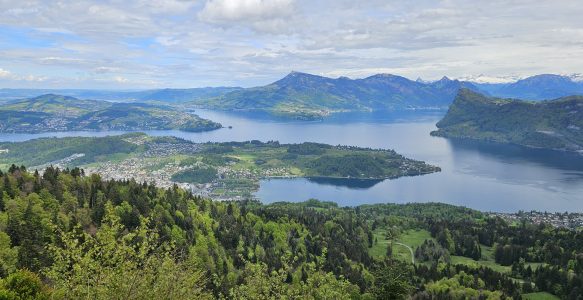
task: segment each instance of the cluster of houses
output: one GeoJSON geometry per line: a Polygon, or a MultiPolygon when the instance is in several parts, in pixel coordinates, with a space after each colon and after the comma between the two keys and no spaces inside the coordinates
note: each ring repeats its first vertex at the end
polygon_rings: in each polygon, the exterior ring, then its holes
{"type": "Polygon", "coordinates": [[[555,213],[531,211],[532,212],[523,212],[521,211],[517,213],[490,213],[491,216],[499,217],[509,222],[520,222],[525,221],[536,224],[542,224],[540,223],[550,224],[555,227],[572,228],[572,229],[583,228],[583,213],[561,213],[555,212],[555,213]]]}

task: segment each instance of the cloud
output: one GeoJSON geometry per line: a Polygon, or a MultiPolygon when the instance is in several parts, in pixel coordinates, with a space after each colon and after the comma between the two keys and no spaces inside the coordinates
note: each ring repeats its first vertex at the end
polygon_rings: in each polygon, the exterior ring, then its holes
{"type": "Polygon", "coordinates": [[[71,65],[76,65],[81,64],[86,62],[85,60],[76,58],[64,57],[43,57],[38,60],[42,64],[49,64],[66,65],[73,64],[71,65]]]}
{"type": "Polygon", "coordinates": [[[293,0],[209,0],[199,15],[209,21],[254,21],[279,18],[285,17],[291,15],[293,11],[293,0]]]}
{"type": "Polygon", "coordinates": [[[11,76],[11,73],[8,71],[1,68],[0,69],[0,78],[7,78],[11,76]]]}
{"type": "Polygon", "coordinates": [[[15,81],[41,82],[47,80],[47,77],[42,76],[28,75],[18,75],[11,72],[7,70],[0,68],[0,79],[4,80],[15,81]]]}
{"type": "Polygon", "coordinates": [[[113,78],[115,82],[120,83],[126,83],[130,81],[128,79],[121,76],[116,76],[113,78]]]}
{"type": "Polygon", "coordinates": [[[493,84],[508,83],[516,82],[518,80],[523,79],[523,77],[517,76],[500,76],[502,77],[494,76],[490,76],[482,74],[478,74],[480,75],[472,76],[474,75],[468,76],[464,76],[456,79],[464,81],[469,81],[477,83],[489,83],[493,84]]]}
{"type": "Polygon", "coordinates": [[[120,70],[119,68],[113,67],[112,67],[101,66],[94,69],[93,72],[97,74],[103,74],[108,73],[119,72],[120,70]]]}
{"type": "Polygon", "coordinates": [[[280,21],[293,15],[295,11],[294,0],[208,0],[199,15],[200,19],[206,22],[220,24],[233,25],[240,24],[250,26],[261,31],[269,31],[268,25],[273,25],[280,21]]]}
{"type": "Polygon", "coordinates": [[[475,0],[425,0],[407,1],[385,0],[161,0],[157,1],[81,0],[46,1],[40,0],[0,0],[0,67],[0,77],[4,85],[29,82],[31,86],[77,88],[119,86],[125,88],[217,86],[222,85],[256,86],[269,83],[294,70],[334,76],[364,77],[377,72],[391,72],[411,78],[437,79],[445,75],[454,78],[478,78],[485,81],[505,81],[539,73],[579,74],[583,68],[583,17],[583,8],[577,0],[546,1],[526,0],[514,1],[494,0],[486,2],[475,0]]]}
{"type": "Polygon", "coordinates": [[[43,76],[27,75],[26,76],[20,77],[16,77],[15,80],[20,80],[36,82],[42,82],[47,80],[48,78],[43,76]]]}

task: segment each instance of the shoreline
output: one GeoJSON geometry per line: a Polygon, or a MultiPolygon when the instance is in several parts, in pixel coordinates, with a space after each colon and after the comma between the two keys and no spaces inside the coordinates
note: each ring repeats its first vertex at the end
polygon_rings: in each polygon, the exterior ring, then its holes
{"type": "Polygon", "coordinates": [[[439,130],[429,132],[432,137],[438,137],[450,139],[454,139],[464,141],[474,141],[494,144],[507,145],[517,146],[526,148],[531,149],[546,150],[560,152],[565,153],[569,153],[583,155],[583,149],[575,150],[568,149],[562,148],[552,148],[540,147],[529,145],[510,142],[505,142],[489,139],[476,137],[466,136],[460,136],[450,135],[439,130]]]}

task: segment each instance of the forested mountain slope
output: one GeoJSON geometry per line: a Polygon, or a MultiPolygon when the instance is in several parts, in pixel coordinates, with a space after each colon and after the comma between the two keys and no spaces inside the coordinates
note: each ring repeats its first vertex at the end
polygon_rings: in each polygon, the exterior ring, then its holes
{"type": "Polygon", "coordinates": [[[257,202],[219,202],[194,196],[176,187],[165,189],[134,181],[104,181],[97,175],[85,176],[81,169],[61,170],[49,167],[41,174],[14,165],[0,174],[0,295],[5,298],[37,299],[118,298],[146,299],[159,298],[186,299],[198,298],[257,299],[406,299],[519,298],[521,293],[547,291],[565,299],[577,299],[583,287],[583,239],[581,231],[526,223],[510,224],[502,219],[464,208],[435,203],[398,205],[394,204],[367,205],[354,208],[339,208],[333,203],[313,200],[298,204],[282,203],[263,205],[257,202]],[[416,264],[411,264],[409,253],[401,260],[400,247],[396,242],[414,245],[416,264]]]}
{"type": "Polygon", "coordinates": [[[571,96],[548,101],[530,102],[510,99],[492,98],[465,89],[460,91],[444,118],[437,123],[438,130],[431,133],[432,135],[458,138],[467,138],[506,143],[512,143],[526,146],[575,151],[583,149],[583,96],[571,96]]]}
{"type": "Polygon", "coordinates": [[[385,110],[426,109],[446,109],[460,88],[476,88],[470,83],[451,80],[446,77],[439,81],[429,84],[413,81],[403,77],[389,74],[380,74],[361,79],[353,79],[342,77],[335,79],[298,72],[293,72],[285,77],[271,84],[265,86],[234,91],[215,98],[201,99],[191,103],[205,107],[232,110],[255,110],[266,111],[272,114],[302,119],[319,118],[335,112],[385,110]]]}

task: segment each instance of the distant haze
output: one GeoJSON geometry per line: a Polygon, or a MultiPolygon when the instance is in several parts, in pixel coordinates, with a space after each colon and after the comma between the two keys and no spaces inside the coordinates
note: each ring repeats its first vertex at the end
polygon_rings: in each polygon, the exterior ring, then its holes
{"type": "Polygon", "coordinates": [[[574,0],[541,1],[529,0],[513,1],[427,0],[409,1],[377,0],[360,1],[346,0],[206,0],[194,1],[182,0],[134,1],[94,0],[76,1],[8,0],[0,2],[0,88],[154,89],[163,87],[186,88],[209,86],[261,86],[277,80],[293,70],[331,77],[347,76],[353,78],[361,78],[380,73],[397,74],[411,79],[436,80],[445,75],[451,78],[482,83],[506,83],[537,74],[563,74],[580,80],[583,66],[583,4],[574,0]]]}

